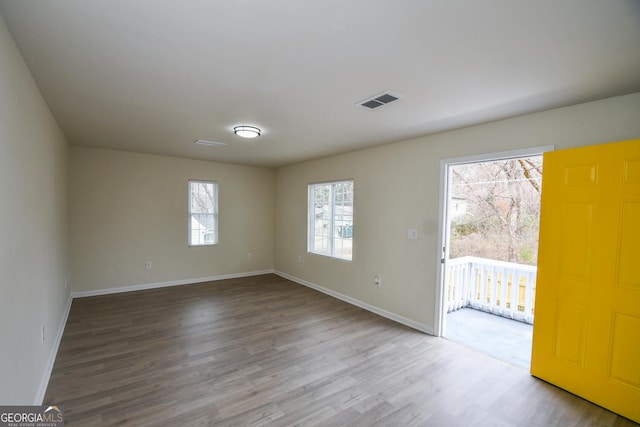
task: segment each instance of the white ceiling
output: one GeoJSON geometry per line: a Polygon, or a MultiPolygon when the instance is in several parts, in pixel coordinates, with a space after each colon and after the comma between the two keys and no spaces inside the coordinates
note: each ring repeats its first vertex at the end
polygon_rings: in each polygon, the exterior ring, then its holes
{"type": "Polygon", "coordinates": [[[541,110],[640,91],[640,1],[636,0],[270,0],[0,0],[0,10],[51,110],[71,144],[272,167],[541,110]],[[373,111],[356,104],[385,90],[399,95],[402,99],[373,111]],[[251,124],[263,128],[263,135],[255,140],[243,140],[232,133],[233,125],[251,124]],[[219,148],[194,145],[198,138],[229,144],[219,148]]]}

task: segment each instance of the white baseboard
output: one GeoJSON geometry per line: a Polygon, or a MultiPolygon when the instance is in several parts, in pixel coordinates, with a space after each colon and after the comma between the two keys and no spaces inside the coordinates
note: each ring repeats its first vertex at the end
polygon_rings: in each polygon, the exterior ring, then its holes
{"type": "Polygon", "coordinates": [[[69,314],[72,302],[72,295],[69,295],[64,312],[55,337],[53,345],[51,349],[39,387],[33,404],[38,406],[42,405],[48,385],[54,364],[69,314]]]}
{"type": "Polygon", "coordinates": [[[248,272],[196,278],[162,282],[136,285],[88,291],[72,292],[72,298],[78,298],[103,295],[126,292],[145,290],[166,287],[193,284],[205,282],[236,278],[248,277],[267,274],[274,273],[273,269],[248,272]]]}
{"type": "Polygon", "coordinates": [[[434,335],[434,331],[432,327],[429,326],[404,317],[394,313],[369,304],[332,290],[285,273],[275,270],[275,274],[299,284],[309,287],[323,293],[381,316],[430,335],[434,335]]]}

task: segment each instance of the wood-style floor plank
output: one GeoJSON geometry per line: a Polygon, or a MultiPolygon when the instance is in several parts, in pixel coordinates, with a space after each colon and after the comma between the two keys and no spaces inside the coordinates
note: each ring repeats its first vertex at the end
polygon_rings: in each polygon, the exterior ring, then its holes
{"type": "Polygon", "coordinates": [[[44,402],[64,405],[67,425],[88,426],[105,425],[140,426],[195,425],[238,426],[257,425],[294,426],[633,426],[637,424],[534,378],[524,370],[470,350],[443,339],[431,337],[274,275],[268,275],[78,299],[73,301],[44,402]]]}

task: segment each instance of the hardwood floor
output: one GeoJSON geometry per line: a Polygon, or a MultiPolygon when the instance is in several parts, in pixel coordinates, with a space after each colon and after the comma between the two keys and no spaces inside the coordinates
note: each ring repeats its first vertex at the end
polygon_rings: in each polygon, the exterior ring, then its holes
{"type": "Polygon", "coordinates": [[[457,344],[416,331],[274,275],[269,275],[78,299],[74,299],[45,399],[45,404],[63,404],[67,425],[185,426],[198,425],[235,426],[259,425],[342,426],[632,426],[636,424],[530,376],[525,370],[472,351],[457,344]]]}

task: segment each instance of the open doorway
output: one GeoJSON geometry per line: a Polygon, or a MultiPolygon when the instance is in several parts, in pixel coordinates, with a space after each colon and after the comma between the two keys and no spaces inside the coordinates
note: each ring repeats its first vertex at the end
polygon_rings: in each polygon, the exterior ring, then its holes
{"type": "Polygon", "coordinates": [[[440,303],[436,324],[439,335],[529,370],[535,305],[535,288],[542,168],[542,153],[554,147],[540,147],[535,149],[443,161],[442,175],[442,245],[440,303]]]}

